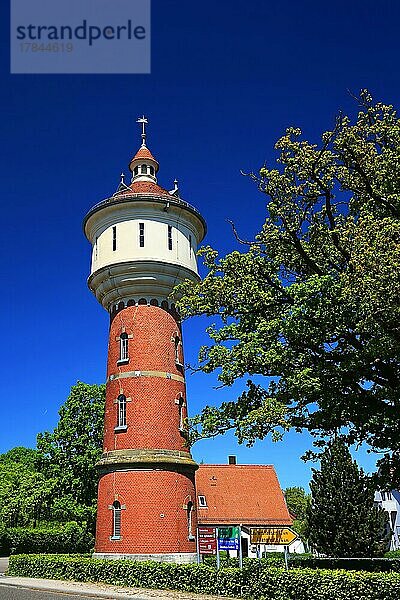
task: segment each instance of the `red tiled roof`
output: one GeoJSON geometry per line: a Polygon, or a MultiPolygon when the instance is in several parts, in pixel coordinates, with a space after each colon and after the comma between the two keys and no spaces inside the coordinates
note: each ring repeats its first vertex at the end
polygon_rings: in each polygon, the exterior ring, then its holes
{"type": "MultiPolygon", "coordinates": [[[[139,194],[141,193],[159,195],[171,197],[171,194],[166,190],[157,184],[153,182],[149,181],[136,181],[130,184],[129,189],[132,193],[139,194]]],[[[131,193],[126,189],[119,191],[118,195],[125,195],[131,193]]]]}
{"type": "Polygon", "coordinates": [[[158,164],[158,162],[154,157],[150,151],[146,146],[141,146],[143,147],[140,147],[135,156],[132,158],[131,163],[136,160],[139,159],[150,159],[154,161],[158,164]]]}
{"type": "Polygon", "coordinates": [[[211,524],[278,525],[291,525],[292,523],[274,467],[270,465],[200,465],[196,475],[196,485],[197,495],[202,495],[206,497],[207,508],[203,508],[197,503],[199,524],[211,524]]]}

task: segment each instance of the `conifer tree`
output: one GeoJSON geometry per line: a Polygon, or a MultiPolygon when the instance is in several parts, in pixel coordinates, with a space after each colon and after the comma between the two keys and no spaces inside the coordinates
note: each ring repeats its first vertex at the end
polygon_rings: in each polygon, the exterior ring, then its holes
{"type": "Polygon", "coordinates": [[[309,541],[312,548],[320,553],[333,557],[380,557],[387,549],[390,533],[386,511],[374,505],[374,489],[373,482],[353,460],[347,447],[342,440],[338,439],[329,444],[321,456],[321,470],[314,469],[311,484],[311,503],[308,509],[309,541]]]}

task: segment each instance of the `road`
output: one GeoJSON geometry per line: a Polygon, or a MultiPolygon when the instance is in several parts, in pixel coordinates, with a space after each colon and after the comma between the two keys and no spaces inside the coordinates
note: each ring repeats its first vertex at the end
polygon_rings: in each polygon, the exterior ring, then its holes
{"type": "Polygon", "coordinates": [[[8,558],[0,558],[0,574],[2,574],[7,570],[8,564],[8,558]]]}
{"type": "MultiPolygon", "coordinates": [[[[0,586],[0,600],[88,600],[88,596],[84,596],[53,592],[38,590],[23,589],[11,586],[0,586]]],[[[136,599],[140,600],[140,598],[136,599]]]]}

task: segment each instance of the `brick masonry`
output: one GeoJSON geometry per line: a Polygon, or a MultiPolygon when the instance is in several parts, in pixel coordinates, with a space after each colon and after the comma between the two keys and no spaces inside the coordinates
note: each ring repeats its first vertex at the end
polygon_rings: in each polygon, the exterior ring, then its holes
{"type": "MultiPolygon", "coordinates": [[[[104,447],[104,457],[116,450],[150,450],[159,449],[184,452],[190,459],[190,452],[186,444],[185,432],[181,430],[182,420],[186,418],[186,393],[183,369],[179,364],[183,362],[180,325],[169,312],[156,306],[138,305],[127,307],[117,313],[111,321],[108,354],[104,447]],[[127,431],[116,431],[118,406],[117,399],[121,393],[127,397],[126,421],[127,431]],[[128,334],[128,350],[129,360],[120,363],[120,333],[128,334]],[[135,373],[123,379],[111,378],[122,373],[135,373]],[[177,375],[178,379],[169,378],[168,374],[177,375]],[[148,372],[158,374],[149,377],[148,372]],[[147,372],[146,376],[141,376],[142,371],[147,372]]],[[[133,461],[130,465],[114,464],[106,472],[102,472],[99,480],[96,554],[123,554],[130,555],[195,553],[196,545],[189,531],[189,507],[192,502],[191,531],[195,535],[196,527],[195,492],[195,465],[181,464],[137,464],[133,461]],[[111,507],[115,499],[121,503],[121,539],[112,540],[113,514],[111,507]]]]}

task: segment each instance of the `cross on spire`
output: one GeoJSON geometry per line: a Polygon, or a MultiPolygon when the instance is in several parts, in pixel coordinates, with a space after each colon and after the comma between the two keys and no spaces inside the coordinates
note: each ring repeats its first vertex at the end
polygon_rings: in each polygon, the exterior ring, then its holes
{"type": "Polygon", "coordinates": [[[136,123],[142,124],[142,135],[141,133],[142,141],[142,146],[146,146],[146,125],[148,124],[148,120],[144,115],[136,121],[138,122],[136,123]]]}

